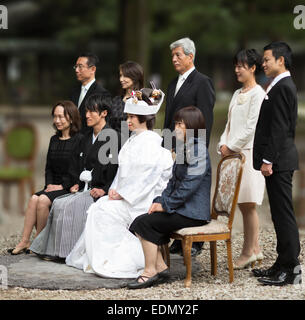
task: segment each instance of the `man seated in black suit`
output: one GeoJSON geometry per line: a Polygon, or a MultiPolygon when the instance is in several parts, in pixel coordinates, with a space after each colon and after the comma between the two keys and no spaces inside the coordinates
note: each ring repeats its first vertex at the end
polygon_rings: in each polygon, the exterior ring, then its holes
{"type": "MultiPolygon", "coordinates": [[[[173,120],[173,116],[178,109],[189,106],[194,106],[200,109],[204,116],[206,128],[206,145],[209,146],[209,142],[213,121],[213,111],[215,100],[215,93],[213,84],[210,78],[196,70],[194,63],[195,54],[196,50],[194,42],[188,38],[183,38],[172,43],[170,46],[172,57],[172,63],[179,76],[172,80],[168,87],[167,92],[165,115],[164,129],[174,130],[175,124],[173,120]]],[[[182,253],[181,241],[175,240],[170,249],[170,253],[182,253]]],[[[195,242],[197,243],[193,243],[192,252],[192,257],[200,253],[203,245],[203,243],[195,242]]]]}
{"type": "Polygon", "coordinates": [[[85,133],[89,130],[87,126],[86,118],[86,114],[85,103],[89,96],[93,94],[98,94],[102,95],[102,98],[106,97],[110,97],[110,93],[96,81],[95,76],[97,68],[99,61],[98,57],[94,54],[90,53],[82,53],[78,58],[74,67],[73,67],[75,71],[77,80],[82,84],[73,89],[70,100],[71,99],[75,104],[78,108],[81,116],[82,126],[81,132],[85,133]]]}
{"type": "Polygon", "coordinates": [[[294,142],[297,117],[297,91],[289,71],[292,60],[292,53],[290,48],[285,42],[273,42],[264,48],[263,67],[266,76],[271,78],[272,82],[267,89],[265,98],[262,103],[255,133],[253,153],[253,168],[261,171],[265,178],[271,213],[277,239],[277,259],[269,269],[253,269],[252,271],[261,283],[268,285],[300,284],[302,281],[300,264],[298,258],[300,251],[299,233],[294,213],[292,197],[292,179],[294,171],[298,169],[298,153],[294,142]]]}

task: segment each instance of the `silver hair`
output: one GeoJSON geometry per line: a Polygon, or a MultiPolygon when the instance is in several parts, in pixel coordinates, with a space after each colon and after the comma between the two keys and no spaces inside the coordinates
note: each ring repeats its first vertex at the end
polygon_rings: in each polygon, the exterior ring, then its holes
{"type": "Polygon", "coordinates": [[[194,61],[195,57],[196,50],[194,42],[189,38],[187,37],[178,40],[170,44],[170,50],[172,50],[178,47],[182,47],[183,50],[186,55],[193,54],[193,59],[194,61]]]}

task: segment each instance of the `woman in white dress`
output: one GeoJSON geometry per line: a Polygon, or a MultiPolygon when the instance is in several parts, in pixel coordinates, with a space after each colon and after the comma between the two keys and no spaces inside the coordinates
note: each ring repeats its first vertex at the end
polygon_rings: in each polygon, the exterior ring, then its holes
{"type": "Polygon", "coordinates": [[[152,131],[155,119],[155,114],[161,105],[162,101],[156,106],[149,106],[143,102],[136,104],[131,97],[126,103],[124,111],[128,114],[127,121],[129,129],[133,133],[121,149],[118,157],[119,165],[117,173],[107,196],[101,198],[89,207],[85,229],[72,251],[66,259],[66,264],[84,270],[84,272],[95,273],[100,276],[116,278],[137,278],[144,269],[144,257],[140,241],[129,231],[129,227],[135,218],[148,210],[154,198],[160,195],[165,188],[170,177],[173,160],[170,152],[161,146],[162,138],[156,133],[152,131]]]}
{"type": "Polygon", "coordinates": [[[258,240],[259,228],[259,223],[256,205],[261,205],[263,200],[265,184],[264,178],[260,172],[253,169],[252,161],[253,149],[253,139],[261,105],[265,95],[265,91],[256,82],[255,75],[261,66],[261,58],[255,49],[239,51],[234,58],[235,71],[238,81],[242,84],[242,88],[235,91],[232,98],[229,106],[227,123],[217,148],[222,157],[235,152],[242,152],[246,158],[240,189],[238,201],[239,208],[243,215],[244,241],[242,251],[239,257],[234,263],[234,268],[239,269],[244,268],[251,264],[254,265],[256,261],[261,262],[263,255],[260,249],[258,240]]]}

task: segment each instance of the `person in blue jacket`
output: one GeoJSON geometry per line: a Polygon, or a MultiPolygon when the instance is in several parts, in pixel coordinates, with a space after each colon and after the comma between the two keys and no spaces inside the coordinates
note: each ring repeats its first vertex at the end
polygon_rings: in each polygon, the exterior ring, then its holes
{"type": "Polygon", "coordinates": [[[134,220],[129,229],[133,233],[140,239],[143,248],[145,259],[145,267],[142,273],[138,278],[127,284],[128,289],[134,289],[145,288],[161,282],[166,281],[169,277],[169,270],[163,259],[159,246],[166,244],[170,241],[169,237],[172,232],[182,228],[200,226],[210,222],[211,166],[208,152],[206,147],[205,138],[205,123],[203,115],[199,109],[193,106],[189,106],[178,110],[174,116],[175,124],[175,132],[177,140],[176,159],[173,167],[172,176],[166,188],[160,196],[154,199],[148,213],[139,216],[134,220]]]}

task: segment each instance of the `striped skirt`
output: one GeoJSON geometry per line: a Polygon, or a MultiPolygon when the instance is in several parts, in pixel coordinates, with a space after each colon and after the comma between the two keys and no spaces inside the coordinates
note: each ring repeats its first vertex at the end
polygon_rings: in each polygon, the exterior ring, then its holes
{"type": "Polygon", "coordinates": [[[90,191],[86,191],[84,192],[79,192],[75,194],[64,195],[55,199],[52,205],[46,226],[45,227],[34,240],[30,248],[34,252],[41,255],[47,255],[56,257],[65,258],[72,250],[83,231],[86,223],[87,215],[87,210],[94,201],[90,195],[90,191]]]}

